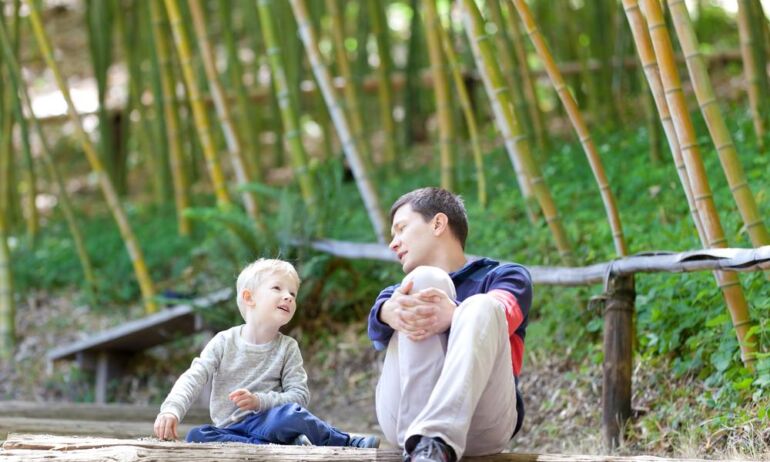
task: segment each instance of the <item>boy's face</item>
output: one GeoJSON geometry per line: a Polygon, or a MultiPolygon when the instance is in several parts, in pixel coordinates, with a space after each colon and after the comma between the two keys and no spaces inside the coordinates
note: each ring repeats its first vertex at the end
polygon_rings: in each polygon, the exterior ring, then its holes
{"type": "Polygon", "coordinates": [[[298,289],[296,282],[289,275],[278,273],[272,273],[265,276],[253,292],[246,289],[242,295],[247,308],[245,315],[247,322],[255,321],[261,323],[268,323],[277,327],[287,324],[292,318],[296,310],[296,296],[298,289]]]}

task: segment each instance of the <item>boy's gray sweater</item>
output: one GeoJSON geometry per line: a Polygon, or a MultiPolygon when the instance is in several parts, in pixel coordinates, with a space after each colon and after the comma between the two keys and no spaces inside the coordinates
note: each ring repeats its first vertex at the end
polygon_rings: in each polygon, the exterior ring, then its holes
{"type": "Polygon", "coordinates": [[[279,333],[275,340],[267,344],[250,344],[241,337],[242,324],[218,333],[205,347],[199,357],[194,359],[189,369],[179,377],[160,409],[160,413],[172,413],[180,422],[207,382],[213,379],[210,403],[210,414],[215,427],[225,427],[241,420],[251,413],[268,409],[282,404],[291,403],[307,406],[310,396],[307,384],[307,377],[297,342],[292,338],[279,333]],[[228,399],[229,392],[244,387],[259,398],[259,409],[252,411],[241,410],[228,399]]]}

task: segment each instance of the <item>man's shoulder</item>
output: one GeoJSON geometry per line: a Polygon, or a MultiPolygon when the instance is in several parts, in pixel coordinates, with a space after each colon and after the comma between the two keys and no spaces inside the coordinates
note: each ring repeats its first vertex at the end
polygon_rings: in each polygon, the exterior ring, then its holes
{"type": "Polygon", "coordinates": [[[524,265],[514,262],[502,262],[486,257],[482,257],[473,261],[468,265],[468,269],[471,274],[475,276],[488,277],[497,277],[509,275],[521,275],[525,276],[527,280],[531,280],[531,276],[529,271],[524,265]]]}

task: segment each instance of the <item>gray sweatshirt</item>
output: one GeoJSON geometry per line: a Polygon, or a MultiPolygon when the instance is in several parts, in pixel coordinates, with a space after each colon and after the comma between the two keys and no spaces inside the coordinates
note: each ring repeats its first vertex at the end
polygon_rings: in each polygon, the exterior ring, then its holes
{"type": "Polygon", "coordinates": [[[243,324],[218,333],[205,347],[200,355],[193,360],[190,368],[179,377],[160,409],[160,413],[171,413],[181,421],[206,383],[213,380],[210,402],[210,414],[215,427],[225,427],[241,420],[250,414],[290,402],[306,407],[310,397],[307,382],[307,375],[303,367],[303,362],[297,342],[292,338],[279,333],[275,340],[266,344],[250,344],[241,337],[243,324]],[[228,399],[228,393],[243,387],[259,397],[259,408],[255,411],[241,410],[228,399]]]}

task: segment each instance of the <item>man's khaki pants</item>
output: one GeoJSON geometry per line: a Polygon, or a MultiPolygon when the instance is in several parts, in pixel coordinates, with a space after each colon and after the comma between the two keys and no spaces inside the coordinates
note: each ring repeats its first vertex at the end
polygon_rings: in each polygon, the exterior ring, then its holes
{"type": "Polygon", "coordinates": [[[467,298],[454,312],[450,332],[416,342],[397,332],[392,336],[387,350],[382,373],[376,391],[376,411],[381,428],[388,441],[403,448],[406,441],[414,435],[440,437],[454,449],[458,459],[464,455],[480,455],[497,453],[505,449],[513,433],[517,417],[515,384],[512,370],[510,345],[505,314],[499,302],[484,293],[467,298]]]}

